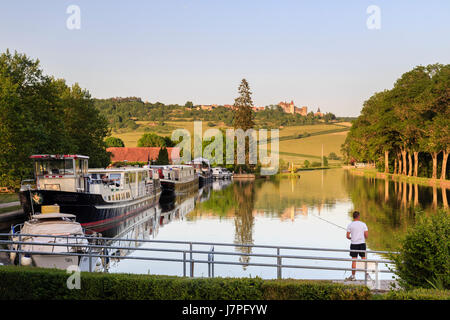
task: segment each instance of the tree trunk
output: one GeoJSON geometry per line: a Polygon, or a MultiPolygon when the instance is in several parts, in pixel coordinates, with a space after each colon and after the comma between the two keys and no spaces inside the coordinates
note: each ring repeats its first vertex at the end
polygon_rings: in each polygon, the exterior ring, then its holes
{"type": "Polygon", "coordinates": [[[414,205],[416,208],[419,204],[419,199],[418,188],[418,184],[415,184],[414,187],[415,190],[414,195],[414,205]]]}
{"type": "Polygon", "coordinates": [[[449,153],[448,150],[444,150],[443,153],[442,167],[441,176],[440,180],[445,180],[446,178],[446,174],[447,162],[449,153]]]}
{"type": "Polygon", "coordinates": [[[445,187],[440,188],[442,189],[442,195],[443,207],[446,209],[448,209],[448,204],[446,191],[447,191],[445,187]]]}
{"type": "Polygon", "coordinates": [[[418,154],[420,153],[415,151],[413,154],[414,154],[414,176],[417,177],[418,175],[418,154]]]}
{"type": "Polygon", "coordinates": [[[408,176],[412,176],[412,168],[413,170],[412,159],[411,152],[408,152],[408,157],[409,165],[408,176]]]}
{"type": "Polygon", "coordinates": [[[433,165],[432,174],[432,179],[436,179],[437,177],[437,158],[438,154],[437,152],[433,152],[431,153],[433,165]]]}
{"type": "Polygon", "coordinates": [[[385,160],[385,173],[389,173],[389,151],[385,151],[384,153],[385,157],[384,162],[385,160]]]}
{"type": "Polygon", "coordinates": [[[386,203],[389,199],[389,181],[386,176],[385,181],[385,201],[386,203]]]}
{"type": "Polygon", "coordinates": [[[402,173],[403,175],[407,175],[407,168],[406,155],[406,151],[404,148],[401,153],[402,157],[402,162],[403,166],[402,169],[402,173]]]}
{"type": "Polygon", "coordinates": [[[437,188],[434,184],[433,189],[433,208],[437,208],[438,207],[437,194],[437,188]]]}

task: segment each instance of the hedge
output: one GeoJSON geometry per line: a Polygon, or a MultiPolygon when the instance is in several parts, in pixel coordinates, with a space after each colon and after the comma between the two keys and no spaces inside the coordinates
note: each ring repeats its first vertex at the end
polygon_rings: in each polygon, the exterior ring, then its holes
{"type": "Polygon", "coordinates": [[[450,290],[445,290],[429,289],[417,288],[419,289],[408,290],[410,291],[403,290],[391,291],[387,293],[380,295],[378,299],[391,300],[450,300],[450,290]]]}
{"type": "Polygon", "coordinates": [[[53,299],[94,300],[98,299],[105,300],[217,300],[287,300],[291,299],[306,300],[330,300],[341,299],[362,300],[372,298],[369,289],[363,286],[348,286],[327,281],[279,280],[263,280],[259,278],[187,278],[171,276],[95,273],[81,273],[81,289],[68,289],[66,283],[69,276],[65,271],[30,267],[2,266],[0,270],[0,299],[5,300],[13,299],[18,300],[53,299]]]}

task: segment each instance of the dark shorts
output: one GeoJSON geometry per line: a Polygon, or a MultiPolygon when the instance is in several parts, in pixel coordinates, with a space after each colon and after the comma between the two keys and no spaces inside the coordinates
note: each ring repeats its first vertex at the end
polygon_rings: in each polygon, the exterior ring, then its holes
{"type": "MultiPolygon", "coordinates": [[[[363,244],[351,244],[350,246],[350,250],[366,250],[366,243],[361,243],[363,244]]],[[[365,257],[365,252],[350,252],[350,256],[353,258],[357,258],[358,254],[359,254],[361,258],[365,257]]]]}

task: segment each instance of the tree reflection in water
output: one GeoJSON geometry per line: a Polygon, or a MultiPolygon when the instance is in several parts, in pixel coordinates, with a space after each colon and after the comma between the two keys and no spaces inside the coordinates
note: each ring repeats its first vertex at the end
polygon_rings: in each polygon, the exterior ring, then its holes
{"type": "Polygon", "coordinates": [[[348,173],[344,177],[344,184],[349,193],[354,209],[360,211],[362,220],[366,222],[370,231],[370,236],[367,242],[371,249],[376,250],[398,250],[399,240],[414,223],[418,214],[423,214],[430,215],[440,208],[448,209],[447,194],[450,191],[444,188],[428,187],[402,181],[394,181],[386,179],[379,179],[356,176],[348,173]]]}
{"type": "MultiPolygon", "coordinates": [[[[253,233],[254,219],[253,215],[255,192],[255,183],[252,181],[236,181],[233,185],[234,198],[235,202],[234,210],[235,238],[235,244],[253,244],[253,233]]],[[[253,248],[249,247],[236,247],[237,250],[245,254],[250,254],[253,248]]],[[[241,263],[249,263],[250,257],[246,255],[242,255],[239,259],[241,263]]],[[[244,271],[248,265],[244,265],[243,267],[244,271]]]]}

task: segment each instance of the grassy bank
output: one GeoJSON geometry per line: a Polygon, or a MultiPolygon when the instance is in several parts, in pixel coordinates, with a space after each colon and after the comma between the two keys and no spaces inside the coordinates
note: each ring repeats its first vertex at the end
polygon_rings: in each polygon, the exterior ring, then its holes
{"type": "Polygon", "coordinates": [[[353,174],[368,177],[380,179],[386,179],[395,181],[404,182],[426,186],[434,186],[439,187],[450,188],[450,180],[445,180],[435,179],[423,177],[415,177],[395,174],[379,172],[375,169],[371,168],[361,168],[345,167],[353,174]]]}

